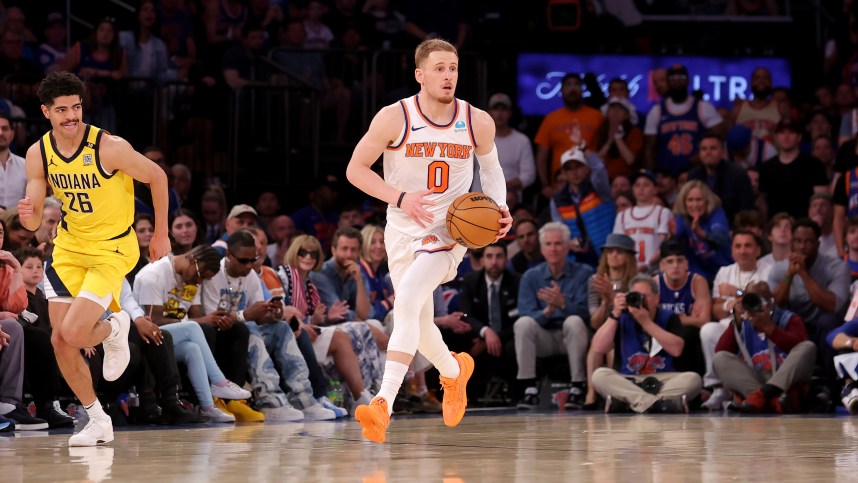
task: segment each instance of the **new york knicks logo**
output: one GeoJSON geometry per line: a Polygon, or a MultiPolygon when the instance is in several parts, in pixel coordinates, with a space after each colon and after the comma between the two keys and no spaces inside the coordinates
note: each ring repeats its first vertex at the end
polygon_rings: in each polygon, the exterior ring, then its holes
{"type": "Polygon", "coordinates": [[[638,374],[652,374],[667,367],[662,357],[656,355],[651,357],[643,353],[636,353],[628,358],[627,367],[638,374]]]}
{"type": "Polygon", "coordinates": [[[437,236],[433,234],[432,234],[425,236],[422,240],[421,245],[423,246],[439,242],[439,240],[437,236]]]}

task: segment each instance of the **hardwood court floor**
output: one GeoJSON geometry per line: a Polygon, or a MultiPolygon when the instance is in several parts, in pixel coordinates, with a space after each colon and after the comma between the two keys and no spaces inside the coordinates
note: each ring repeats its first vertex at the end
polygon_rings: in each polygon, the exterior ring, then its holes
{"type": "Polygon", "coordinates": [[[110,446],[93,448],[67,448],[68,433],[29,432],[0,438],[0,482],[39,481],[129,481],[188,482],[224,481],[249,482],[278,481],[318,482],[333,481],[376,483],[405,481],[412,482],[600,482],[809,482],[858,480],[858,417],[721,417],[705,415],[677,416],[646,416],[569,413],[520,413],[512,412],[471,412],[456,429],[445,428],[440,418],[398,418],[393,423],[384,446],[362,441],[359,426],[353,421],[269,424],[116,431],[116,439],[110,446]]]}

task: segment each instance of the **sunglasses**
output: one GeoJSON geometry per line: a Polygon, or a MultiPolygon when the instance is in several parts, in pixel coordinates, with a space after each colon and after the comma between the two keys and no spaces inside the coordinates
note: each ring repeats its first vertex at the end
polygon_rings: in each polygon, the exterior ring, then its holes
{"type": "Polygon", "coordinates": [[[252,258],[241,258],[239,257],[234,253],[230,251],[228,252],[241,264],[251,264],[256,262],[259,260],[259,256],[256,256],[252,258]]]}
{"type": "Polygon", "coordinates": [[[303,248],[299,248],[297,254],[299,258],[303,258],[304,257],[309,256],[314,259],[318,260],[320,256],[320,254],[319,250],[307,250],[303,248]]]}

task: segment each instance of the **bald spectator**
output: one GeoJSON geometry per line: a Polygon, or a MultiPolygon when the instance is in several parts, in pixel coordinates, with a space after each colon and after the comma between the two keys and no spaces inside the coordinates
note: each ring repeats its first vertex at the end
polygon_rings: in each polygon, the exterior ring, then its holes
{"type": "Polygon", "coordinates": [[[751,129],[754,139],[772,142],[776,127],[781,118],[789,117],[790,113],[785,108],[772,98],[772,79],[770,71],[764,67],[758,67],[752,72],[751,83],[752,99],[736,99],[731,115],[735,125],[742,125],[751,129]]]}
{"type": "Polygon", "coordinates": [[[227,250],[227,240],[229,236],[242,229],[252,226],[257,226],[258,215],[255,209],[245,204],[237,204],[230,211],[225,222],[225,232],[221,238],[211,245],[223,256],[226,256],[227,250]]]}
{"type": "Polygon", "coordinates": [[[774,301],[778,306],[793,311],[804,320],[810,340],[817,344],[818,352],[817,362],[823,369],[823,375],[833,379],[834,374],[833,361],[834,354],[833,349],[825,340],[826,335],[843,323],[841,312],[848,300],[851,279],[849,267],[845,261],[819,253],[821,230],[817,223],[809,219],[800,219],[793,225],[792,236],[792,250],[787,259],[775,264],[771,270],[768,278],[769,286],[773,288],[774,301]]]}

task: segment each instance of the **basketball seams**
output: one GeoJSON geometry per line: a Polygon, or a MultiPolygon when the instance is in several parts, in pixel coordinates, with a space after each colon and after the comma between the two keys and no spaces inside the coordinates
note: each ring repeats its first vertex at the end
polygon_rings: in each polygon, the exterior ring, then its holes
{"type": "Polygon", "coordinates": [[[498,220],[502,216],[495,201],[484,194],[476,192],[462,194],[448,206],[445,223],[447,230],[451,237],[462,245],[472,249],[484,247],[492,243],[500,227],[498,220]],[[487,227],[481,223],[490,223],[496,225],[493,227],[487,227]],[[487,213],[483,214],[479,210],[490,210],[491,214],[487,213]],[[498,217],[491,221],[493,215],[498,217]]]}
{"type": "Polygon", "coordinates": [[[479,225],[473,222],[460,217],[454,214],[451,217],[460,220],[463,222],[475,227],[483,229],[488,231],[497,232],[497,229],[494,229],[479,225]]]}

